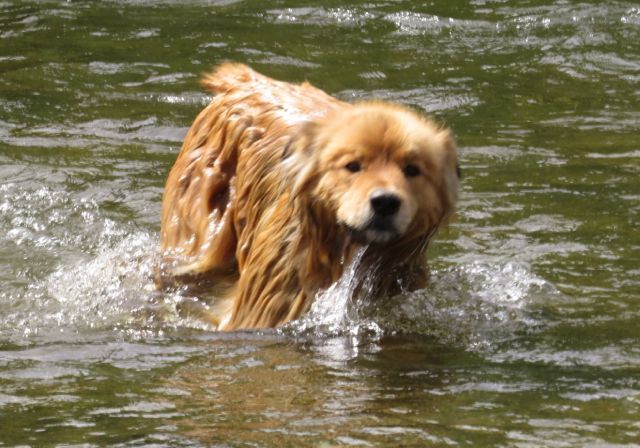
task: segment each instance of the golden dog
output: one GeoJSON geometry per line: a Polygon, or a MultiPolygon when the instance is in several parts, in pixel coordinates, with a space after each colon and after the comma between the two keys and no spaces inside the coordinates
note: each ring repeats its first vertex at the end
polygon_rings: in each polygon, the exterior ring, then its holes
{"type": "Polygon", "coordinates": [[[373,101],[349,105],[306,83],[295,85],[270,79],[241,64],[226,63],[202,80],[204,86],[217,95],[195,120],[167,180],[163,198],[161,240],[165,260],[158,277],[162,286],[177,281],[226,287],[223,301],[209,311],[209,319],[222,330],[279,326],[304,314],[318,292],[336,282],[358,249],[363,249],[362,264],[373,294],[383,294],[395,286],[407,289],[423,286],[426,278],[425,248],[439,226],[452,213],[457,196],[458,176],[456,151],[449,131],[400,106],[373,101]]]}

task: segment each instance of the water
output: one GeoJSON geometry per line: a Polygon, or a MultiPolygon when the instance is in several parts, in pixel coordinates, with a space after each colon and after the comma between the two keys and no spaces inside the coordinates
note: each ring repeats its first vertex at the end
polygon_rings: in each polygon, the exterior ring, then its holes
{"type": "Polygon", "coordinates": [[[508,1],[396,2],[272,2],[143,0],[90,2],[0,0],[0,424],[0,446],[498,446],[531,447],[640,446],[640,235],[640,8],[633,2],[508,1]],[[183,292],[160,294],[150,285],[157,249],[162,185],[190,122],[210,98],[197,87],[198,75],[225,59],[245,62],[273,77],[294,81],[306,79],[343,99],[384,98],[428,112],[452,128],[459,144],[463,181],[458,216],[430,248],[432,282],[426,290],[374,302],[345,301],[348,278],[328,291],[308,315],[280,331],[216,333],[188,313],[193,300],[183,292]]]}

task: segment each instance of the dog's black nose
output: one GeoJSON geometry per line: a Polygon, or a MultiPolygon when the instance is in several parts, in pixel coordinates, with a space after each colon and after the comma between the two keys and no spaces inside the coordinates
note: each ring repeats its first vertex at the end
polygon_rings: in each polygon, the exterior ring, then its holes
{"type": "Polygon", "coordinates": [[[370,204],[375,213],[381,216],[389,216],[395,214],[399,210],[401,203],[400,198],[396,195],[387,191],[383,191],[377,190],[372,193],[370,197],[370,204]]]}

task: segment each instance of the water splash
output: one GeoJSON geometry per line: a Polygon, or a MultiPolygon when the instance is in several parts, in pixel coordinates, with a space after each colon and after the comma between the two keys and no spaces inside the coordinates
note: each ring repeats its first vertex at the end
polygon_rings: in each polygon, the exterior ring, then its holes
{"type": "MultiPolygon", "coordinates": [[[[48,341],[88,332],[103,331],[134,338],[184,330],[214,330],[194,314],[192,303],[206,308],[206,303],[182,289],[168,293],[157,291],[153,284],[154,268],[157,262],[157,235],[151,232],[135,231],[117,224],[102,214],[95,202],[79,203],[68,195],[45,188],[21,195],[4,185],[3,210],[11,210],[0,221],[16,247],[31,250],[37,247],[43,228],[48,232],[46,252],[72,251],[68,256],[56,259],[57,266],[40,278],[41,272],[33,273],[29,288],[21,293],[0,292],[0,300],[12,305],[3,320],[3,333],[13,340],[45,335],[48,341]],[[20,205],[38,203],[42,207],[27,207],[20,205]]],[[[463,262],[449,268],[433,272],[430,286],[425,289],[392,297],[371,300],[372,278],[362,271],[362,250],[354,258],[339,281],[318,295],[309,312],[299,320],[286,326],[282,332],[295,338],[308,336],[325,340],[347,337],[352,347],[393,334],[416,334],[433,338],[437,342],[475,349],[487,347],[520,331],[527,331],[539,325],[531,309],[557,292],[553,286],[533,273],[527,264],[491,260],[463,262]]]]}
{"type": "MultiPolygon", "coordinates": [[[[364,248],[358,251],[339,280],[326,290],[319,293],[315,299],[309,312],[300,319],[289,325],[294,334],[305,334],[310,332],[319,335],[328,336],[350,334],[356,336],[364,333],[378,336],[382,336],[382,331],[376,322],[363,320],[360,316],[360,301],[353,299],[355,291],[361,283],[361,263],[366,249],[364,248]]],[[[365,289],[365,294],[358,294],[366,296],[366,291],[372,287],[365,282],[361,287],[365,289]]]]}
{"type": "Polygon", "coordinates": [[[497,263],[477,261],[434,273],[429,288],[402,296],[396,296],[382,306],[382,310],[389,309],[388,327],[390,332],[415,333],[431,336],[444,343],[462,345],[472,349],[482,349],[522,331],[533,330],[538,324],[531,308],[544,302],[550,297],[559,294],[550,283],[534,274],[528,264],[516,262],[497,263]]]}
{"type": "Polygon", "coordinates": [[[134,339],[187,329],[192,330],[214,330],[211,325],[199,319],[197,313],[188,312],[194,308],[191,301],[206,309],[206,304],[188,293],[186,288],[166,292],[158,290],[154,283],[155,270],[159,260],[159,252],[157,248],[157,235],[140,232],[124,238],[119,244],[102,252],[89,262],[59,268],[46,281],[47,292],[58,304],[57,318],[59,322],[81,329],[85,328],[110,330],[134,339]]]}
{"type": "Polygon", "coordinates": [[[427,288],[390,297],[372,300],[361,296],[353,299],[351,294],[357,281],[357,267],[360,260],[356,259],[338,282],[326,291],[320,294],[307,315],[287,327],[286,331],[295,336],[321,338],[341,336],[350,336],[357,344],[381,339],[384,335],[415,334],[430,337],[439,343],[458,346],[473,350],[483,350],[502,340],[507,339],[522,331],[532,331],[539,325],[532,308],[559,294],[553,285],[534,274],[529,266],[523,263],[511,262],[502,263],[477,261],[432,273],[431,283],[427,288]]]}
{"type": "MultiPolygon", "coordinates": [[[[531,331],[542,324],[534,315],[534,308],[559,293],[550,283],[534,274],[527,264],[516,262],[478,261],[462,264],[433,272],[428,288],[391,297],[371,299],[373,276],[364,274],[362,267],[363,249],[347,267],[343,276],[327,290],[320,292],[306,315],[284,327],[280,333],[293,338],[310,338],[326,341],[347,339],[351,348],[379,341],[386,335],[407,334],[426,336],[439,343],[475,350],[482,350],[523,331],[531,331]]],[[[24,298],[24,308],[15,315],[22,318],[26,338],[33,333],[47,333],[50,341],[52,332],[70,333],[103,330],[134,338],[182,330],[214,330],[211,326],[197,318],[197,314],[181,312],[190,309],[189,303],[204,303],[184,290],[177,290],[169,293],[157,291],[152,283],[157,260],[157,234],[137,232],[121,238],[118,243],[106,242],[92,259],[60,266],[44,280],[32,286],[24,298]]]]}
{"type": "Polygon", "coordinates": [[[151,235],[144,233],[138,233],[126,237],[119,244],[103,251],[90,261],[71,266],[61,266],[49,276],[45,283],[48,294],[61,306],[58,314],[60,322],[72,325],[86,325],[90,327],[107,327],[128,321],[133,312],[147,301],[150,290],[148,286],[152,278],[154,262],[152,252],[157,243],[151,235]]]}

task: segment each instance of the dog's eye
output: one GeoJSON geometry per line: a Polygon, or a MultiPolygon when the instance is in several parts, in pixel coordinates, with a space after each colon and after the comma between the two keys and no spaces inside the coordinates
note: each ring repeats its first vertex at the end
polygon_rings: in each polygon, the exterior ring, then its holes
{"type": "Polygon", "coordinates": [[[419,167],[413,164],[410,164],[406,165],[403,171],[406,176],[409,177],[415,177],[420,175],[421,173],[419,167]]]}
{"type": "Polygon", "coordinates": [[[361,165],[359,162],[355,161],[352,161],[345,165],[345,168],[349,171],[353,173],[357,172],[361,170],[361,165]]]}

